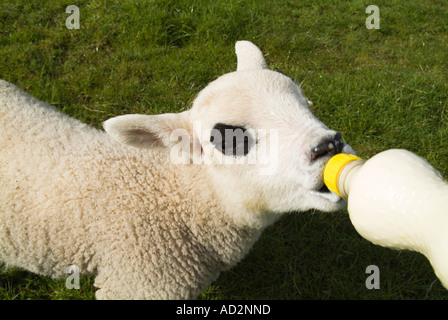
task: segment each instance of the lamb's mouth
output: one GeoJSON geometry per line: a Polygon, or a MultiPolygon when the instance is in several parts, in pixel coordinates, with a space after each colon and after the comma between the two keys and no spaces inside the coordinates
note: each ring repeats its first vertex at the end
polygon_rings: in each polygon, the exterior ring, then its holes
{"type": "Polygon", "coordinates": [[[330,193],[330,191],[326,185],[324,183],[323,186],[317,190],[318,192],[323,193],[330,193]]]}
{"type": "Polygon", "coordinates": [[[339,195],[338,195],[335,193],[330,191],[327,186],[323,183],[321,187],[316,190],[311,191],[312,194],[323,198],[331,202],[335,203],[343,200],[342,199],[339,195]]]}

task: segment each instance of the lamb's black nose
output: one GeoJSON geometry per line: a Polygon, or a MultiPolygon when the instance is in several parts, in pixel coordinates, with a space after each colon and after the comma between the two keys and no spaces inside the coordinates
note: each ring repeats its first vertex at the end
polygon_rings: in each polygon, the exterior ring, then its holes
{"type": "Polygon", "coordinates": [[[322,156],[329,155],[334,155],[341,152],[343,147],[343,144],[341,140],[341,135],[340,133],[336,133],[334,137],[323,141],[311,150],[310,154],[310,158],[311,160],[315,160],[322,156]]]}

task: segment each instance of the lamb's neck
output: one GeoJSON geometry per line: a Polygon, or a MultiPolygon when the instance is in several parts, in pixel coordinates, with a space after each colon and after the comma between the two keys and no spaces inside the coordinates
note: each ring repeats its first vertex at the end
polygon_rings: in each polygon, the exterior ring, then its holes
{"type": "Polygon", "coordinates": [[[213,173],[209,171],[207,175],[208,177],[212,177],[209,182],[209,187],[213,192],[213,196],[226,216],[232,223],[241,227],[246,227],[259,230],[261,231],[275,222],[281,217],[280,213],[270,211],[262,196],[257,193],[255,197],[253,190],[245,189],[247,190],[241,189],[241,184],[237,182],[234,186],[231,180],[224,183],[220,180],[218,176],[213,176],[213,173]]]}
{"type": "Polygon", "coordinates": [[[260,223],[254,224],[250,212],[242,207],[237,205],[232,208],[224,203],[222,197],[217,194],[216,190],[208,175],[201,166],[190,166],[189,170],[183,173],[186,175],[184,181],[192,181],[193,188],[189,188],[188,192],[190,199],[195,199],[191,204],[191,213],[194,223],[190,225],[193,232],[197,238],[205,247],[209,248],[217,253],[226,266],[230,267],[244,257],[259,237],[261,233],[268,224],[260,223]]]}

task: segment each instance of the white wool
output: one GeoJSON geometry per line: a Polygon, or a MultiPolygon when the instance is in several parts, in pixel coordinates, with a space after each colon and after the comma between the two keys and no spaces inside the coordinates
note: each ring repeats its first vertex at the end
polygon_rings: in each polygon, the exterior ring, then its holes
{"type": "MultiPolygon", "coordinates": [[[[55,108],[30,96],[11,84],[0,80],[0,262],[52,277],[66,277],[66,266],[75,265],[85,274],[95,274],[96,297],[100,299],[169,299],[194,298],[224,270],[231,267],[244,257],[265,227],[279,218],[282,212],[315,208],[329,211],[341,208],[343,202],[331,195],[323,195],[316,191],[322,184],[321,175],[325,159],[312,162],[308,159],[308,151],[320,141],[335,134],[312,116],[298,87],[287,77],[267,69],[261,51],[250,42],[237,42],[238,71],[219,78],[200,93],[191,110],[182,113],[151,116],[130,115],[113,118],[105,123],[107,133],[82,123],[60,112],[55,108]],[[219,152],[210,148],[210,164],[173,164],[169,151],[176,142],[169,138],[174,129],[182,129],[194,138],[193,125],[195,121],[201,123],[204,130],[210,130],[217,122],[249,125],[253,133],[257,127],[274,128],[279,131],[279,167],[276,173],[269,176],[259,175],[259,165],[219,165],[212,163],[219,152]]],[[[200,136],[194,141],[204,149],[210,146],[209,138],[200,136]]],[[[259,145],[268,142],[258,137],[259,145]]]]}

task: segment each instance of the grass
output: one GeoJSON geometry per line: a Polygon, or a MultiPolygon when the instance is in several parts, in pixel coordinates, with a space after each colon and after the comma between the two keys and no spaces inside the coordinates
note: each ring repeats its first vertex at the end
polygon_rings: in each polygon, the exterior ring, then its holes
{"type": "MultiPolygon", "coordinates": [[[[196,94],[212,79],[237,67],[233,47],[236,40],[245,39],[253,41],[262,49],[271,68],[284,72],[302,85],[305,95],[313,101],[313,112],[330,127],[341,132],[345,140],[366,158],[388,148],[405,148],[425,157],[447,178],[448,174],[448,27],[446,20],[448,9],[445,1],[376,1],[381,19],[380,30],[367,30],[365,8],[372,3],[363,0],[341,1],[256,1],[130,1],[39,1],[7,0],[0,3],[0,78],[12,82],[36,97],[50,103],[72,116],[97,127],[106,119],[120,114],[177,112],[188,108],[196,94]],[[76,3],[80,10],[80,30],[67,30],[65,7],[76,3]]],[[[375,246],[362,239],[352,227],[346,211],[329,214],[310,212],[289,214],[267,230],[248,256],[232,270],[226,272],[201,295],[199,299],[448,299],[448,293],[437,280],[427,260],[417,253],[391,250],[375,246]],[[372,264],[380,267],[380,290],[367,290],[365,268],[372,264]]],[[[66,290],[64,280],[53,280],[12,268],[0,273],[0,299],[90,299],[94,297],[93,278],[82,277],[80,290],[66,290]]]]}

